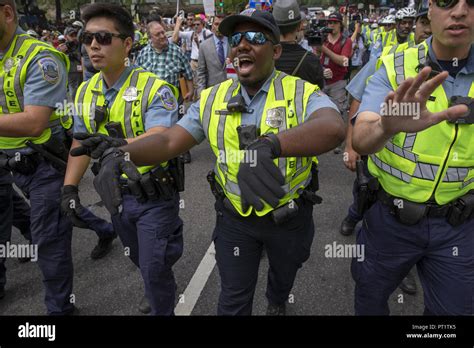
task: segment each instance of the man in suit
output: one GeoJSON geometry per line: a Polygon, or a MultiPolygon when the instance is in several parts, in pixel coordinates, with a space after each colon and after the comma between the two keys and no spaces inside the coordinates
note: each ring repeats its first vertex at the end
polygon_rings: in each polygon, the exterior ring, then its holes
{"type": "Polygon", "coordinates": [[[204,89],[224,81],[227,79],[226,60],[229,50],[227,37],[220,33],[218,29],[219,25],[225,17],[224,15],[217,15],[213,21],[212,28],[213,36],[202,42],[199,49],[199,53],[197,73],[197,95],[199,96],[204,89]]]}

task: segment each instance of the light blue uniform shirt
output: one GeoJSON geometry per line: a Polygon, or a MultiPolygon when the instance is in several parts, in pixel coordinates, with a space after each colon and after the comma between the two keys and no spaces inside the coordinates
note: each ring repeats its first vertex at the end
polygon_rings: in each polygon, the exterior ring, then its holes
{"type": "MultiPolygon", "coordinates": [[[[47,106],[56,109],[58,104],[62,105],[67,102],[66,97],[67,71],[66,66],[62,60],[55,55],[47,51],[42,51],[32,59],[27,69],[26,79],[23,90],[24,100],[24,105],[47,106]],[[49,64],[53,66],[57,69],[58,79],[47,81],[44,74],[43,68],[45,64],[49,64]]],[[[20,27],[17,27],[15,35],[26,34],[20,27]]],[[[0,52],[0,59],[1,59],[11,46],[11,42],[4,52],[0,52]]]]}
{"type": "MultiPolygon", "coordinates": [[[[381,105],[384,101],[387,94],[393,90],[388,78],[385,66],[382,66],[372,77],[364,92],[361,105],[358,113],[366,111],[371,111],[380,114],[381,105]]],[[[452,96],[467,96],[472,84],[474,80],[474,45],[471,44],[471,48],[466,65],[460,70],[455,78],[449,75],[442,85],[448,99],[452,96]]],[[[432,62],[438,64],[438,60],[434,55],[432,47],[432,39],[431,37],[426,40],[429,48],[429,56],[432,62]]]]}
{"type": "Polygon", "coordinates": [[[376,65],[378,58],[370,59],[356,75],[350,82],[346,87],[346,89],[352,97],[358,101],[362,101],[362,96],[366,87],[367,83],[367,79],[371,76],[376,72],[376,65]]]}
{"type": "MultiPolygon", "coordinates": [[[[178,104],[171,90],[168,86],[160,88],[157,94],[149,105],[144,115],[142,115],[145,128],[146,131],[156,126],[170,127],[176,123],[178,119],[178,104]],[[170,95],[168,95],[165,103],[162,96],[165,93],[170,95]],[[174,100],[174,107],[170,107],[171,102],[170,98],[174,100]]],[[[108,103],[108,109],[110,110],[115,99],[119,91],[133,70],[137,66],[131,66],[126,68],[114,85],[108,89],[104,80],[103,87],[103,93],[105,98],[108,103]]],[[[83,117],[75,117],[74,126],[74,133],[81,132],[87,132],[83,117]]]]}
{"type": "MultiPolygon", "coordinates": [[[[66,89],[67,83],[67,71],[65,63],[57,56],[48,51],[42,51],[32,59],[27,68],[25,83],[23,87],[23,91],[24,105],[37,106],[45,106],[55,109],[67,103],[66,89]],[[47,72],[46,67],[52,68],[54,76],[47,72]]],[[[34,151],[29,148],[24,148],[6,151],[10,154],[19,150],[21,154],[27,154],[34,151]]],[[[3,52],[0,52],[0,60],[3,59],[4,54],[11,48],[12,41],[3,52]]],[[[15,35],[26,34],[20,27],[16,28],[15,35]]]]}
{"type": "MultiPolygon", "coordinates": [[[[261,88],[251,99],[243,85],[241,88],[241,92],[247,106],[246,108],[254,111],[251,113],[242,113],[241,120],[241,124],[252,125],[260,125],[262,115],[270,85],[276,71],[274,71],[261,88]]],[[[200,100],[191,105],[186,114],[177,124],[188,131],[195,139],[199,143],[205,139],[205,135],[200,118],[200,100]]],[[[310,97],[306,109],[306,116],[322,108],[329,107],[339,112],[335,104],[331,101],[327,95],[313,93],[310,97]]],[[[304,117],[306,122],[308,118],[304,117]]]]}

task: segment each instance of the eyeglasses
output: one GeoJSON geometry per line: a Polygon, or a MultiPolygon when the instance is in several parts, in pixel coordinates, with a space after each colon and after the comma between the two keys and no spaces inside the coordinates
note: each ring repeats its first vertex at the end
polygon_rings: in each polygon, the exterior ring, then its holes
{"type": "Polygon", "coordinates": [[[112,43],[112,39],[113,37],[117,37],[122,39],[126,39],[128,36],[124,34],[120,34],[105,32],[97,32],[93,33],[89,32],[83,32],[80,36],[80,42],[86,45],[91,45],[94,38],[100,45],[109,45],[112,43]]]}
{"type": "Polygon", "coordinates": [[[230,46],[233,47],[237,47],[241,41],[243,37],[251,44],[254,45],[262,45],[266,43],[267,41],[271,41],[272,43],[274,42],[263,33],[261,32],[249,31],[247,32],[239,32],[233,33],[230,37],[230,46]]]}
{"type": "MultiPolygon", "coordinates": [[[[445,9],[455,7],[459,1],[460,0],[435,0],[436,5],[437,7],[445,9]]],[[[469,7],[473,7],[474,5],[474,0],[466,0],[467,3],[469,7]]]]}

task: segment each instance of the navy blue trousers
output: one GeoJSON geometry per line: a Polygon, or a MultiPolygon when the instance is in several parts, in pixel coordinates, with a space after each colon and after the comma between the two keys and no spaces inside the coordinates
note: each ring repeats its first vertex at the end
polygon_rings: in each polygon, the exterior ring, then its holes
{"type": "Polygon", "coordinates": [[[174,315],[176,284],[172,267],[182,255],[183,250],[182,221],[179,217],[179,195],[177,194],[170,200],[157,200],[140,203],[132,195],[123,194],[123,211],[119,214],[112,216],[112,223],[124,246],[126,254],[140,270],[145,286],[145,294],[150,304],[152,310],[151,315],[174,315]]]}
{"type": "Polygon", "coordinates": [[[266,297],[271,304],[280,305],[288,300],[298,270],[309,257],[314,233],[314,225],[312,215],[313,206],[305,201],[299,205],[298,215],[285,223],[277,226],[268,215],[261,217],[254,216],[244,217],[238,216],[223,207],[221,202],[217,200],[216,205],[217,216],[213,239],[215,244],[217,264],[221,280],[221,289],[217,311],[218,315],[251,315],[255,289],[257,281],[262,249],[266,250],[270,266],[267,281],[266,297]]]}
{"type": "Polygon", "coordinates": [[[425,313],[436,315],[472,315],[474,295],[474,218],[457,227],[453,227],[443,218],[425,218],[416,225],[407,226],[397,221],[388,207],[377,201],[365,214],[363,224],[357,235],[357,243],[365,247],[365,261],[359,262],[353,258],[352,265],[352,274],[355,281],[355,315],[389,315],[388,298],[415,264],[424,291],[425,313]]]}
{"type": "Polygon", "coordinates": [[[14,183],[30,198],[31,211],[30,224],[32,243],[38,246],[38,263],[42,272],[45,289],[45,301],[48,314],[67,314],[73,310],[70,296],[72,292],[73,280],[73,268],[71,250],[72,225],[69,219],[61,213],[60,207],[61,189],[63,185],[64,177],[47,162],[43,161],[39,165],[35,173],[30,175],[14,174],[14,183]]]}

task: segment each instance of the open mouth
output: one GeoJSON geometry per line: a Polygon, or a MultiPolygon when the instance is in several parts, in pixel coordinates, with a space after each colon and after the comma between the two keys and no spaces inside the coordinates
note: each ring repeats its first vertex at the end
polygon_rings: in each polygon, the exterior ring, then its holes
{"type": "Polygon", "coordinates": [[[248,57],[239,57],[238,60],[238,67],[240,71],[241,74],[249,73],[252,69],[254,65],[254,62],[252,58],[248,57]]]}
{"type": "Polygon", "coordinates": [[[468,28],[466,25],[462,24],[455,24],[448,26],[448,28],[446,29],[450,34],[455,35],[460,35],[466,32],[467,32],[468,28]]]}

